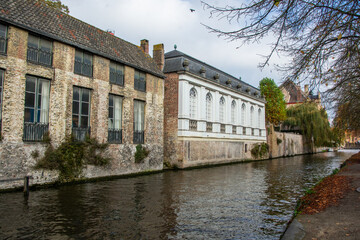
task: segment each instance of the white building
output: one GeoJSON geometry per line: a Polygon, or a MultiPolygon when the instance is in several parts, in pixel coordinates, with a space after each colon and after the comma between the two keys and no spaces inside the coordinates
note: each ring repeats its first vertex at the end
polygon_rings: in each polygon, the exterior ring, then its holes
{"type": "Polygon", "coordinates": [[[165,54],[165,63],[164,72],[167,77],[165,81],[165,122],[164,126],[165,162],[182,168],[202,165],[238,161],[251,158],[250,152],[252,145],[266,141],[265,118],[265,100],[261,98],[259,90],[224,72],[179,51],[175,50],[165,54]]]}

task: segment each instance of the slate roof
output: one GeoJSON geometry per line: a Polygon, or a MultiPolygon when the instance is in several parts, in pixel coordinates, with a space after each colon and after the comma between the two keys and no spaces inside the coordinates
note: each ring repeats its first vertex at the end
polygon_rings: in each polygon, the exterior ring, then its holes
{"type": "Polygon", "coordinates": [[[164,73],[167,73],[183,71],[191,73],[205,78],[214,82],[222,85],[227,88],[230,88],[240,93],[264,100],[264,99],[260,97],[260,90],[220,70],[201,61],[183,53],[182,51],[174,50],[169,52],[165,53],[165,60],[164,73]],[[205,70],[205,76],[200,73],[205,70]]]}
{"type": "Polygon", "coordinates": [[[16,26],[34,33],[36,33],[70,45],[127,65],[163,78],[164,76],[151,57],[146,54],[137,46],[119,38],[114,36],[107,32],[88,24],[39,2],[32,0],[0,0],[0,21],[16,26]]]}

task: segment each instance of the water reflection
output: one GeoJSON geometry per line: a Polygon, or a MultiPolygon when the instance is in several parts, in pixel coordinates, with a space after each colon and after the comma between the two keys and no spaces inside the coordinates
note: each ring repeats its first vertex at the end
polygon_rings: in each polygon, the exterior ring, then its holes
{"type": "Polygon", "coordinates": [[[232,165],[187,171],[177,171],[126,179],[64,187],[31,192],[28,201],[24,200],[22,193],[0,194],[0,239],[165,239],[278,239],[291,215],[297,200],[307,187],[311,186],[321,177],[328,174],[353,153],[328,153],[277,159],[269,161],[232,165]]]}

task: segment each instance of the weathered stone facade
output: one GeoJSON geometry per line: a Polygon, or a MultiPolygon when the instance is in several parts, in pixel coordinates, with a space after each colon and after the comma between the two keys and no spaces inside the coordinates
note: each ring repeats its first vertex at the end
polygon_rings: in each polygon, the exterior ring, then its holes
{"type": "Polygon", "coordinates": [[[30,75],[50,80],[49,121],[49,135],[55,145],[59,144],[72,130],[72,95],[74,86],[86,88],[91,90],[91,102],[90,115],[91,137],[95,138],[100,142],[107,142],[108,136],[109,93],[123,97],[122,128],[122,144],[110,144],[107,154],[111,157],[111,163],[105,167],[87,166],[83,172],[85,178],[89,178],[119,175],[155,170],[161,170],[163,166],[163,127],[164,115],[163,111],[164,87],[164,78],[146,72],[146,92],[134,90],[134,72],[137,67],[124,65],[124,87],[109,83],[109,71],[110,59],[93,53],[93,73],[91,78],[74,73],[75,47],[55,40],[52,42],[53,56],[52,66],[48,67],[28,62],[27,57],[28,36],[29,32],[7,23],[7,49],[6,54],[0,56],[0,69],[4,70],[2,106],[2,123],[0,149],[0,189],[18,187],[23,184],[23,180],[11,181],[26,176],[32,176],[31,184],[41,184],[55,181],[58,175],[56,171],[46,171],[34,170],[35,161],[31,155],[33,151],[38,150],[41,156],[45,150],[46,144],[39,142],[23,142],[25,88],[26,76],[30,75]],[[133,144],[134,100],[140,100],[145,102],[144,146],[150,151],[149,156],[141,163],[135,163],[134,156],[136,144],[133,144]]]}

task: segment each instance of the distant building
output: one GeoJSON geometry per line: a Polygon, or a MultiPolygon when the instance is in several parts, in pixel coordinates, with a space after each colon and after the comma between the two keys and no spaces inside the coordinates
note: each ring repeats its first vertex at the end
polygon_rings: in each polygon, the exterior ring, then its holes
{"type": "Polygon", "coordinates": [[[311,92],[309,92],[309,86],[307,85],[304,86],[304,91],[302,91],[301,87],[290,80],[288,80],[279,86],[279,87],[283,94],[284,94],[286,105],[288,107],[304,103],[309,101],[314,102],[318,105],[319,109],[321,106],[321,96],[319,92],[316,96],[311,92]]]}
{"type": "MultiPolygon", "coordinates": [[[[162,169],[163,165],[163,121],[164,75],[156,63],[148,54],[148,42],[144,40],[141,48],[97,28],[34,0],[0,0],[0,107],[1,111],[0,180],[18,178],[28,175],[33,175],[32,183],[42,183],[52,181],[56,178],[55,173],[32,170],[35,162],[31,154],[36,149],[42,154],[46,146],[42,142],[43,134],[48,132],[53,142],[58,145],[67,135],[72,134],[81,141],[87,134],[101,142],[111,143],[108,153],[112,159],[111,164],[105,168],[89,166],[84,170],[84,177],[99,177],[162,169]],[[144,144],[150,151],[150,156],[141,163],[134,163],[135,148],[136,144],[144,144]]],[[[13,187],[23,183],[21,181],[4,183],[0,181],[0,188],[13,187]]]]}
{"type": "Polygon", "coordinates": [[[259,89],[255,88],[244,82],[218,69],[181,52],[175,50],[165,54],[165,63],[164,72],[166,76],[165,85],[165,97],[164,101],[165,111],[164,133],[165,163],[182,168],[210,164],[214,164],[237,161],[251,158],[250,151],[254,144],[266,142],[265,117],[265,100],[261,98],[259,89]]]}

